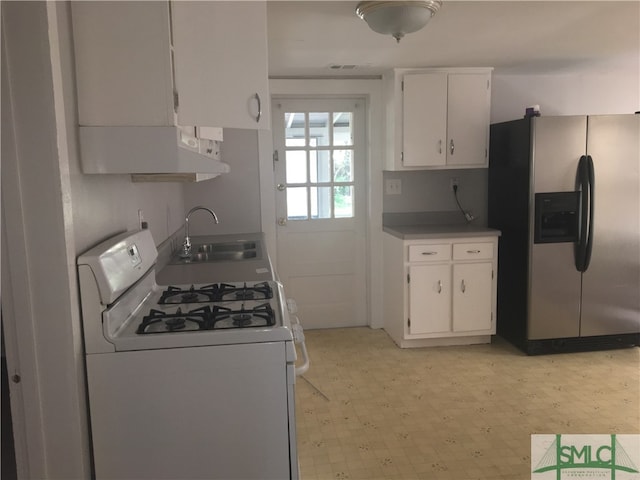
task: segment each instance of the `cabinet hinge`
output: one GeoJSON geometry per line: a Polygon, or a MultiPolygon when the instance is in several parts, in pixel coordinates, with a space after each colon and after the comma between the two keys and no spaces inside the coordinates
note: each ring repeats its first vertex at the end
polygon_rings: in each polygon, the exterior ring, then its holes
{"type": "Polygon", "coordinates": [[[410,274],[407,274],[407,283],[410,283],[410,274]]]}
{"type": "Polygon", "coordinates": [[[174,110],[176,110],[177,112],[179,105],[179,95],[177,91],[174,91],[173,96],[174,106],[174,110]]]}

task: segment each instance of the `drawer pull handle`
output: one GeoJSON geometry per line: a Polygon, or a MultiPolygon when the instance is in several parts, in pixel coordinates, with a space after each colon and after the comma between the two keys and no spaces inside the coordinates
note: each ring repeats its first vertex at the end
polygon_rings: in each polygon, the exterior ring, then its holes
{"type": "Polygon", "coordinates": [[[466,289],[466,286],[464,280],[462,280],[461,285],[461,292],[464,293],[465,293],[466,289]]]}
{"type": "Polygon", "coordinates": [[[438,253],[434,251],[425,251],[427,252],[423,252],[420,254],[425,255],[435,255],[438,253]]]}
{"type": "Polygon", "coordinates": [[[482,251],[475,249],[477,250],[467,250],[467,253],[472,254],[477,254],[481,252],[482,251]]]}
{"type": "Polygon", "coordinates": [[[438,287],[437,292],[439,295],[442,291],[442,282],[440,281],[438,283],[438,287]]]}

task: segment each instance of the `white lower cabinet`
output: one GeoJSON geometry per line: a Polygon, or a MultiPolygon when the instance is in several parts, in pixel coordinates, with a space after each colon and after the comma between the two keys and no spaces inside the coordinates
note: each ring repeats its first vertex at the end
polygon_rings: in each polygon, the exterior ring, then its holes
{"type": "Polygon", "coordinates": [[[427,240],[403,240],[385,233],[384,245],[385,285],[384,307],[385,319],[384,328],[399,346],[404,347],[482,343],[489,343],[496,330],[497,236],[431,239],[427,240]]]}
{"type": "Polygon", "coordinates": [[[443,333],[451,331],[451,273],[449,264],[441,265],[419,265],[409,266],[409,282],[408,287],[409,315],[407,323],[409,335],[422,334],[443,333]]]}
{"type": "Polygon", "coordinates": [[[487,261],[482,263],[462,264],[453,264],[452,304],[453,308],[452,315],[452,331],[457,332],[491,330],[493,325],[492,290],[493,265],[487,261]]]}

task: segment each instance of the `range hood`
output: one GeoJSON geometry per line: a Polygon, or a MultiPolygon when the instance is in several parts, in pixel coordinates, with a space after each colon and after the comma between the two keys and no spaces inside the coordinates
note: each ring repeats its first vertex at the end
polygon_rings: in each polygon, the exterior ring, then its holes
{"type": "Polygon", "coordinates": [[[197,181],[211,178],[230,171],[229,165],[220,159],[220,148],[222,137],[222,129],[208,129],[207,136],[216,138],[195,137],[196,130],[191,127],[163,126],[79,126],[79,133],[82,170],[86,174],[131,174],[134,181],[197,181]],[[189,134],[189,129],[193,130],[193,135],[189,134]]]}

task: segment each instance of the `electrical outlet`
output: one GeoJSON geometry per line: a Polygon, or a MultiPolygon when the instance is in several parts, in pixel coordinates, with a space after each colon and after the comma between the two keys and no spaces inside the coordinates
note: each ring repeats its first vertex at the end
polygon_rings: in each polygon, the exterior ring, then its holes
{"type": "Polygon", "coordinates": [[[144,219],[144,214],[142,209],[139,209],[138,212],[138,224],[140,229],[146,229],[148,226],[147,222],[144,219]]]}
{"type": "Polygon", "coordinates": [[[453,191],[454,189],[454,187],[458,187],[459,185],[459,179],[456,177],[452,177],[450,180],[450,190],[453,191]]]}
{"type": "Polygon", "coordinates": [[[388,195],[400,195],[402,192],[402,187],[401,180],[399,179],[387,179],[385,182],[385,193],[388,195]]]}

